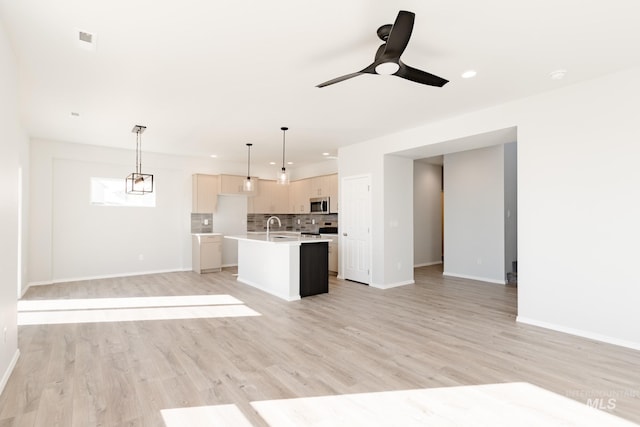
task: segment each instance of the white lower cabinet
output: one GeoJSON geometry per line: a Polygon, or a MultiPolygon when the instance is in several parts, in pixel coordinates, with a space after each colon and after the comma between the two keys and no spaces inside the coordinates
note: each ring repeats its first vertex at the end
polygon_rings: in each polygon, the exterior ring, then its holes
{"type": "Polygon", "coordinates": [[[197,234],[192,236],[192,271],[199,273],[204,273],[221,270],[222,253],[222,234],[197,234]]]}
{"type": "Polygon", "coordinates": [[[323,238],[332,239],[328,246],[329,247],[328,252],[328,270],[331,272],[338,273],[338,237],[335,235],[328,234],[324,234],[320,236],[323,238]]]}

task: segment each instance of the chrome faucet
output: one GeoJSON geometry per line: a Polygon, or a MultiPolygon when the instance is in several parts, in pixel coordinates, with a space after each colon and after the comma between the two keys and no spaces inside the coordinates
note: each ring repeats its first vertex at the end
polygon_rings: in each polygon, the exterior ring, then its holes
{"type": "Polygon", "coordinates": [[[270,228],[270,224],[273,219],[277,220],[279,228],[280,227],[282,227],[281,220],[276,216],[272,216],[267,219],[267,232],[266,236],[268,240],[269,238],[270,228]]]}

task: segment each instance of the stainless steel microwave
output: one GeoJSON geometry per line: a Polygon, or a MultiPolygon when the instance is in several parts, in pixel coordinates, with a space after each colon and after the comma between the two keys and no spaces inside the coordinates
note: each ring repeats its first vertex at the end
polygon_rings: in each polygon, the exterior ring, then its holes
{"type": "Polygon", "coordinates": [[[318,198],[310,198],[310,213],[322,214],[326,214],[330,213],[330,197],[320,197],[318,198]]]}

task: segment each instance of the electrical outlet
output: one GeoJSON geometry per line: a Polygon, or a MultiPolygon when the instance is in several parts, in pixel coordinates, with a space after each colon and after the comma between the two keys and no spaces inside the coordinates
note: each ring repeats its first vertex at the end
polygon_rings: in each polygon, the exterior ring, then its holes
{"type": "Polygon", "coordinates": [[[209,220],[208,219],[204,219],[204,225],[209,225],[209,220]]]}

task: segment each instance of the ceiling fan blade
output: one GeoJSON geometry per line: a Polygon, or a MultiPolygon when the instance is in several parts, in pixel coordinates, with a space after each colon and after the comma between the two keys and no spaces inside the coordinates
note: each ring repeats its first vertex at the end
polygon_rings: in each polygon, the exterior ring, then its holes
{"type": "Polygon", "coordinates": [[[414,13],[406,11],[399,11],[398,15],[393,25],[386,43],[386,48],[383,55],[388,58],[399,58],[406,48],[412,33],[415,17],[414,13]]]}
{"type": "Polygon", "coordinates": [[[346,80],[364,74],[376,74],[375,69],[375,63],[373,63],[368,66],[360,71],[342,76],[333,79],[326,82],[320,84],[316,86],[320,88],[346,80]]]}
{"type": "Polygon", "coordinates": [[[427,85],[441,87],[448,83],[448,80],[415,68],[409,66],[399,61],[400,68],[394,75],[399,77],[419,83],[427,85]]]}
{"type": "Polygon", "coordinates": [[[341,82],[348,79],[361,75],[364,72],[361,71],[357,72],[338,77],[325,82],[317,85],[316,87],[320,88],[337,83],[341,82]]]}

